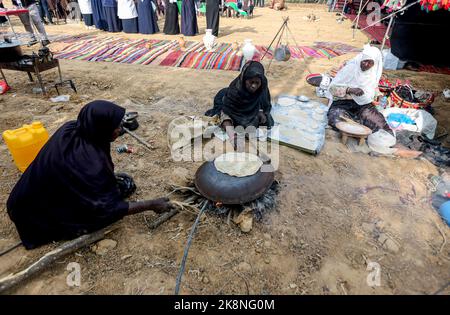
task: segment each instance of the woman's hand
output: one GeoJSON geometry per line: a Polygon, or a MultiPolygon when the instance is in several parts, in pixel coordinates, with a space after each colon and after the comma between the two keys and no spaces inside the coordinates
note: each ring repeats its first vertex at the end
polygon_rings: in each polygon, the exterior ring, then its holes
{"type": "Polygon", "coordinates": [[[174,208],[174,207],[170,202],[168,198],[157,198],[159,199],[141,201],[135,202],[130,202],[129,205],[128,215],[139,213],[145,211],[151,210],[157,212],[155,213],[160,213],[167,212],[174,208]]]}
{"type": "Polygon", "coordinates": [[[360,96],[364,95],[364,91],[362,89],[358,88],[348,88],[347,90],[347,94],[352,94],[356,96],[360,96]]]}
{"type": "Polygon", "coordinates": [[[267,121],[267,117],[265,113],[261,111],[258,113],[259,123],[260,125],[265,124],[267,121]]]}
{"type": "Polygon", "coordinates": [[[155,212],[161,214],[159,213],[167,212],[173,209],[174,206],[171,204],[168,198],[161,198],[153,200],[153,204],[151,210],[155,211],[155,212]]]}

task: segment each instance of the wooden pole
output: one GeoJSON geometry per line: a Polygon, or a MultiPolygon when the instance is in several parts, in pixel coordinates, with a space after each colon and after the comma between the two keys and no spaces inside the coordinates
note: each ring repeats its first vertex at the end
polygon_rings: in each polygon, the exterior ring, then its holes
{"type": "Polygon", "coordinates": [[[83,235],[73,240],[66,242],[54,250],[46,254],[37,261],[25,269],[17,273],[8,275],[0,280],[0,293],[5,291],[28,279],[32,276],[45,269],[57,260],[64,256],[73,252],[81,248],[89,245],[104,238],[106,235],[115,230],[115,228],[109,227],[89,234],[83,235]]]}
{"type": "Polygon", "coordinates": [[[394,16],[394,14],[390,19],[386,32],[383,39],[381,47],[381,51],[383,51],[384,45],[385,47],[386,40],[389,35],[389,32],[393,22],[394,16]]]}
{"type": "Polygon", "coordinates": [[[353,38],[352,36],[353,40],[355,38],[355,34],[357,27],[358,29],[359,24],[359,20],[362,9],[362,4],[363,0],[360,0],[360,4],[359,9],[356,20],[356,24],[353,24],[353,38]]]}

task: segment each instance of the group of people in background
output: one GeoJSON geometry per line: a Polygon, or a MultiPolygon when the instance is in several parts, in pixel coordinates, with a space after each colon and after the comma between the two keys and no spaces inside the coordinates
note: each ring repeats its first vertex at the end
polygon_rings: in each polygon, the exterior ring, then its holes
{"type": "MultiPolygon", "coordinates": [[[[54,24],[54,18],[66,21],[68,14],[74,7],[70,2],[77,2],[84,22],[88,29],[97,29],[109,32],[117,32],[151,34],[160,32],[157,22],[158,18],[165,17],[163,33],[170,35],[182,34],[186,36],[196,36],[199,32],[197,15],[206,11],[207,29],[212,29],[212,34],[217,37],[219,33],[219,19],[221,15],[236,16],[240,14],[231,8],[226,6],[225,3],[234,2],[239,10],[245,11],[251,17],[255,6],[264,7],[264,0],[183,0],[179,3],[175,0],[42,0],[12,0],[15,6],[29,9],[29,15],[21,15],[21,20],[27,31],[32,37],[31,44],[37,42],[31,23],[35,26],[39,33],[42,41],[48,44],[47,35],[43,24],[54,24]],[[203,11],[199,8],[207,8],[203,11]]],[[[3,7],[2,0],[0,0],[0,6],[3,7]]],[[[0,19],[0,23],[6,22],[0,19]]]]}
{"type": "MultiPolygon", "coordinates": [[[[157,22],[159,17],[165,15],[165,21],[163,30],[164,34],[173,35],[181,33],[186,36],[193,36],[198,34],[197,11],[195,0],[183,0],[181,6],[181,12],[179,12],[179,8],[176,0],[78,0],[79,6],[85,23],[87,27],[112,32],[138,33],[145,34],[152,34],[160,32],[157,22]]],[[[218,35],[219,12],[220,0],[207,0],[207,28],[213,29],[216,36],[218,35]]]]}

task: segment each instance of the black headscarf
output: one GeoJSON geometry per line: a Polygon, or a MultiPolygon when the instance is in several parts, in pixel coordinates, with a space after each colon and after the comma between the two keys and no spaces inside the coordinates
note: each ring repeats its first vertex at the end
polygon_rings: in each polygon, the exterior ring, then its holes
{"type": "Polygon", "coordinates": [[[264,73],[264,67],[260,62],[254,61],[249,61],[244,66],[239,76],[231,82],[228,88],[220,91],[215,99],[214,108],[206,112],[206,115],[211,116],[218,114],[222,111],[232,119],[235,126],[240,125],[246,127],[258,122],[256,118],[260,110],[264,112],[268,119],[267,124],[270,128],[274,123],[270,114],[271,108],[271,99],[267,79],[264,73]],[[260,78],[262,84],[258,90],[254,93],[249,92],[245,86],[245,81],[255,77],[260,78]]]}
{"type": "Polygon", "coordinates": [[[121,197],[114,173],[114,167],[110,153],[110,143],[114,130],[119,127],[125,112],[124,108],[107,101],[95,101],[88,104],[80,111],[77,121],[70,121],[57,130],[41,150],[35,159],[26,170],[12,191],[7,202],[8,214],[13,221],[26,248],[30,249],[54,240],[70,238],[102,228],[122,218],[128,212],[128,204],[121,197]]]}

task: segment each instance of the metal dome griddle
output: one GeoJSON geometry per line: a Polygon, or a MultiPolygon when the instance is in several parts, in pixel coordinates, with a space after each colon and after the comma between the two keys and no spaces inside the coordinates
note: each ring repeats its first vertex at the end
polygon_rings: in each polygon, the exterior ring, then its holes
{"type": "Polygon", "coordinates": [[[205,162],[197,171],[195,177],[195,185],[198,190],[203,196],[212,201],[230,205],[244,204],[254,200],[264,195],[273,183],[274,179],[274,172],[263,172],[259,171],[253,175],[242,177],[231,176],[218,171],[213,162],[205,162]]]}

